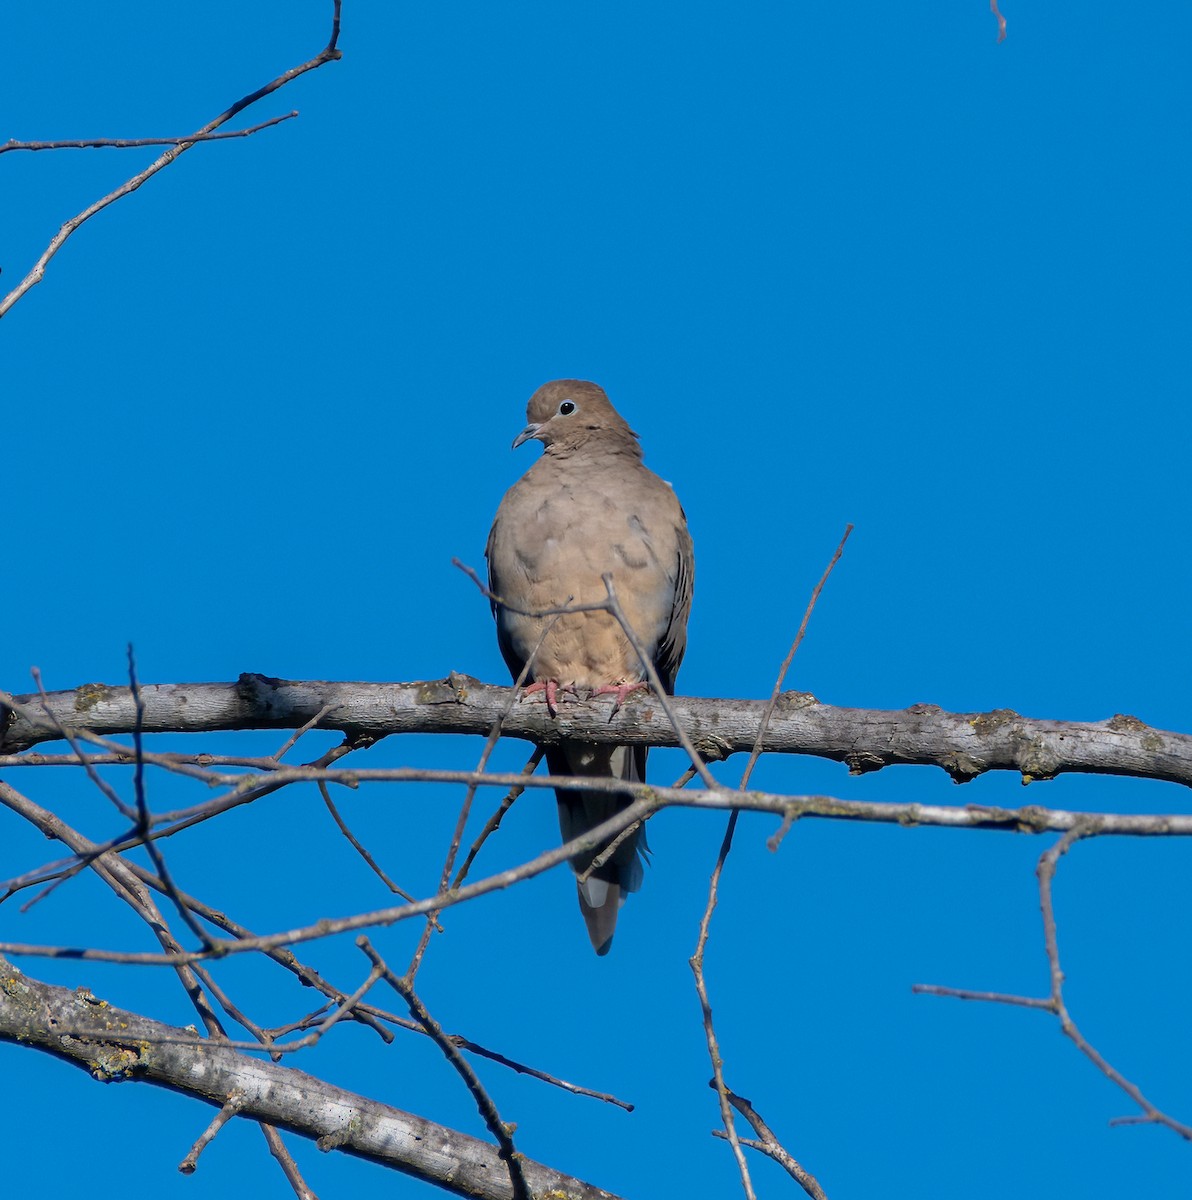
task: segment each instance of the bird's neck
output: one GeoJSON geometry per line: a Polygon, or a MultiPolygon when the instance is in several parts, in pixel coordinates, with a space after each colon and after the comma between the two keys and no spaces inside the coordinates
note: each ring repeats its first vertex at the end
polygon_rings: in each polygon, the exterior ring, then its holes
{"type": "Polygon", "coordinates": [[[594,433],[579,443],[556,442],[546,448],[546,455],[556,461],[562,462],[578,458],[584,461],[602,459],[642,461],[641,449],[635,437],[615,432],[604,434],[594,433]]]}

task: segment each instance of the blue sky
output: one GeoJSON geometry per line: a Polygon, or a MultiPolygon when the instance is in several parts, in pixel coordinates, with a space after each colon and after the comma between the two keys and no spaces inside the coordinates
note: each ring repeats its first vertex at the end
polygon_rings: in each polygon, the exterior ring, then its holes
{"type": "MultiPolygon", "coordinates": [[[[200,147],[80,230],[3,323],[5,595],[0,687],[27,692],[34,664],[52,689],[122,679],[130,639],[144,681],[227,680],[246,670],[299,679],[414,680],[460,671],[505,681],[487,605],[449,560],[479,565],[495,505],[538,450],[508,451],[532,390],[558,375],[596,379],[641,436],[648,464],[676,487],[690,519],[699,569],[681,692],[735,698],[764,696],[845,523],[857,526],[787,683],[837,705],[900,708],[918,702],[1083,721],[1128,712],[1159,728],[1189,731],[1189,244],[1189,7],[1006,1],[1003,46],[985,3],[367,5],[345,2],[342,58],[241,117],[240,127],[297,108],[300,118],[247,139],[200,147]]],[[[771,855],[769,819],[745,817],[723,883],[707,970],[728,1076],[834,1197],[1184,1196],[1189,1149],[1163,1129],[1107,1127],[1133,1109],[1040,1014],[912,996],[915,981],[1041,994],[1047,983],[1033,866],[1046,842],[1008,835],[804,823],[771,855]]],[[[564,873],[454,912],[421,977],[425,1000],[447,1028],[639,1105],[631,1116],[480,1064],[525,1153],[624,1194],[733,1195],[688,967],[722,818],[674,811],[651,823],[654,862],[606,960],[592,956],[564,873]]],[[[325,43],[329,3],[85,4],[7,10],[0,39],[0,139],[181,135],[325,43]]],[[[1069,1004],[1089,1038],[1163,1109],[1192,1120],[1188,845],[1104,840],[1079,846],[1061,864],[1056,894],[1069,1004]]],[[[127,1195],[129,1171],[159,1196],[289,1195],[255,1128],[226,1128],[189,1180],[174,1171],[208,1114],[178,1097],[95,1083],[29,1052],[0,1048],[25,1120],[15,1184],[127,1195]]],[[[180,882],[262,931],[382,903],[312,796],[292,792],[170,847],[180,882]]],[[[1187,794],[1168,784],[1069,777],[1025,791],[1015,776],[983,777],[960,791],[939,772],[907,768],[854,779],[832,763],[772,757],[757,768],[759,787],[870,799],[1045,805],[1108,811],[1187,811],[1187,794]]],[[[155,151],[88,151],[0,158],[0,283],[14,287],[62,222],[149,162],[155,151]]],[[[298,1066],[458,1128],[481,1132],[470,1098],[430,1048],[345,1029],[298,1066]]],[[[344,811],[374,852],[414,892],[432,888],[459,797],[416,789],[349,796],[344,811]]],[[[26,915],[4,907],[3,937],[148,948],[140,930],[95,883],[81,879],[26,915]]],[[[184,1024],[191,1017],[170,978],[28,960],[30,972],[184,1024]]],[[[301,1167],[322,1196],[430,1196],[428,1187],[294,1143],[301,1167]]],[[[66,775],[7,771],[5,778],[100,838],[113,830],[96,794],[66,775]]],[[[553,803],[539,795],[516,807],[487,866],[523,861],[556,837],[553,803]]],[[[262,968],[236,962],[226,978],[243,1002],[278,1023],[308,1006],[262,968]]],[[[376,747],[363,764],[474,765],[478,741],[415,738],[376,747]]],[[[42,862],[53,850],[1,816],[4,875],[42,862]]],[[[351,946],[322,945],[305,957],[345,987],[367,973],[351,946]]],[[[377,947],[400,962],[417,935],[412,926],[377,933],[377,947]]],[[[767,1195],[792,1186],[760,1159],[754,1177],[767,1195]]],[[[185,791],[155,777],[149,799],[164,808],[185,791]]],[[[682,760],[656,753],[651,777],[669,783],[682,760]]],[[[525,748],[509,743],[495,765],[516,770],[525,748]]],[[[278,737],[246,735],[234,745],[267,752],[278,737]]]]}

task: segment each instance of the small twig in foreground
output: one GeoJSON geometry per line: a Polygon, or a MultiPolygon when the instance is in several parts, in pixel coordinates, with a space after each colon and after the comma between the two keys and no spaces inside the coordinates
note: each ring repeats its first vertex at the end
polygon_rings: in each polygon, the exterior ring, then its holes
{"type": "Polygon", "coordinates": [[[245,1105],[245,1094],[240,1088],[234,1088],[225,1103],[193,1146],[178,1168],[181,1173],[188,1175],[193,1174],[197,1167],[197,1161],[202,1152],[218,1133],[225,1123],[245,1105]]]}
{"type": "Polygon", "coordinates": [[[318,1200],[317,1196],[306,1183],[293,1157],[285,1146],[277,1127],[261,1121],[259,1125],[263,1133],[272,1155],[278,1163],[298,1200],[318,1200]]]}

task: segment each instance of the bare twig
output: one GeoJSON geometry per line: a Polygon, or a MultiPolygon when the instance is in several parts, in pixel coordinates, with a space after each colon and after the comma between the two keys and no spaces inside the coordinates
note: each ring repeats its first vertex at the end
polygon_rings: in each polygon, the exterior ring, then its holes
{"type": "MultiPolygon", "coordinates": [[[[609,843],[601,853],[594,857],[588,867],[577,876],[577,880],[582,883],[588,879],[592,873],[611,858],[622,843],[636,832],[639,826],[635,825],[625,830],[609,843]]],[[[672,789],[680,789],[684,787],[694,779],[698,773],[697,766],[689,765],[672,786],[672,789]]]]}
{"type": "Polygon", "coordinates": [[[777,704],[788,671],[805,635],[810,618],[822,591],[833,569],[842,556],[845,545],[854,527],[849,522],[830,561],[812,592],[796,634],[778,673],[770,696],[759,723],[757,735],[739,785],[740,790],[745,790],[764,745],[765,736],[777,704]]]}
{"type": "MultiPolygon", "coordinates": [[[[256,1026],[232,1005],[212,981],[204,983],[229,1015],[247,1029],[278,1058],[281,1054],[304,1048],[311,1043],[274,1045],[275,1038],[308,1028],[322,1021],[333,1004],[342,1007],[342,1015],[374,1029],[387,1044],[394,1037],[381,1021],[427,1037],[426,1030],[416,1021],[367,1003],[352,1002],[346,994],[323,979],[317,971],[301,962],[288,948],[274,947],[263,952],[272,960],[291,973],[305,985],[320,991],[331,1002],[298,1021],[267,1031],[256,1026]]],[[[461,1049],[576,1095],[587,1096],[633,1112],[634,1105],[611,1094],[576,1084],[490,1049],[460,1034],[449,1032],[448,1037],[461,1049]]],[[[183,893],[182,898],[197,915],[239,938],[253,938],[252,932],[234,921],[223,912],[212,908],[194,897],[183,893]]],[[[164,890],[160,878],[131,862],[129,867],[141,880],[157,890],[164,890]]],[[[239,1044],[225,1043],[238,1048],[239,1044]]]]}
{"type": "MultiPolygon", "coordinates": [[[[613,857],[618,849],[626,840],[635,835],[642,826],[644,822],[639,822],[621,831],[599,854],[595,856],[585,869],[576,875],[577,882],[581,884],[585,883],[593,873],[613,857]]],[[[649,854],[643,847],[642,854],[649,854]]]]}
{"type": "Polygon", "coordinates": [[[608,594],[608,611],[619,623],[624,634],[638,656],[655,698],[664,711],[681,745],[707,788],[715,788],[719,786],[676,714],[669,695],[662,683],[655,667],[652,657],[647,651],[629,622],[619,602],[611,573],[606,573],[601,576],[608,594]]]}
{"type": "Polygon", "coordinates": [[[1064,977],[1058,947],[1058,936],[1053,897],[1053,883],[1059,860],[1077,840],[1102,834],[1094,820],[1076,823],[1039,857],[1036,872],[1039,883],[1040,902],[1050,983],[1049,995],[1042,998],[918,984],[912,990],[918,993],[1042,1009],[1053,1014],[1058,1019],[1062,1031],[1105,1077],[1127,1094],[1143,1111],[1143,1116],[1136,1118],[1116,1118],[1110,1124],[1119,1124],[1131,1121],[1163,1125],[1187,1140],[1192,1141],[1192,1127],[1164,1113],[1149,1101],[1139,1088],[1113,1067],[1083,1035],[1070,1015],[1063,994],[1064,977]]]}
{"type": "MultiPolygon", "coordinates": [[[[824,796],[797,796],[724,790],[713,793],[640,785],[592,777],[584,779],[584,787],[599,787],[637,797],[632,804],[592,830],[521,865],[423,900],[239,941],[213,940],[211,951],[164,955],[127,954],[76,947],[40,947],[22,943],[0,942],[0,952],[165,966],[219,955],[272,948],[393,923],[462,903],[551,869],[575,855],[590,852],[617,835],[626,826],[668,806],[726,810],[738,808],[782,814],[790,810],[799,816],[890,823],[906,828],[927,825],[949,828],[996,829],[1021,833],[1063,832],[1079,823],[1103,836],[1192,836],[1192,814],[1094,814],[1037,808],[1001,809],[978,806],[935,806],[842,800],[824,796]]],[[[487,784],[504,787],[521,785],[552,788],[575,786],[572,778],[493,774],[483,777],[487,784]]],[[[414,774],[454,783],[468,780],[470,772],[418,772],[414,774]]],[[[17,793],[0,779],[0,804],[11,806],[17,793]]],[[[379,771],[372,778],[410,778],[406,770],[379,771]]],[[[167,828],[154,836],[165,836],[177,830],[167,828]]],[[[84,851],[78,857],[92,857],[95,851],[84,851]]]]}
{"type": "Polygon", "coordinates": [[[313,1031],[292,1048],[305,1048],[315,1043],[344,1017],[354,1015],[359,1003],[367,993],[382,978],[382,971],[375,965],[366,978],[353,993],[342,1001],[313,1031]]]}
{"type": "MultiPolygon", "coordinates": [[[[557,616],[546,623],[531,653],[522,667],[510,692],[508,703],[493,722],[474,773],[478,782],[468,784],[441,874],[439,892],[446,892],[478,785],[484,774],[487,763],[498,743],[503,725],[519,696],[526,681],[529,677],[539,650],[558,620],[557,616]]],[[[412,986],[434,930],[440,928],[437,911],[432,911],[428,916],[426,924],[408,968],[406,977],[412,986]]]]}
{"type": "Polygon", "coordinates": [[[245,129],[204,134],[191,134],[184,137],[163,138],[115,139],[106,138],[48,141],[19,141],[13,138],[0,146],[0,154],[15,151],[31,151],[98,148],[128,149],[162,145],[177,146],[182,144],[242,138],[297,117],[299,112],[295,110],[245,129]]]}
{"type": "Polygon", "coordinates": [[[41,699],[41,708],[59,735],[68,742],[83,765],[90,780],[124,817],[134,821],[137,816],[137,809],[126,804],[109,784],[98,773],[83,753],[79,744],[80,738],[66,727],[49,705],[49,697],[44,688],[40,668],[32,667],[31,674],[41,699]]]}
{"type": "Polygon", "coordinates": [[[715,866],[710,880],[707,903],[700,924],[696,950],[689,961],[695,980],[695,986],[700,1004],[707,1047],[713,1070],[713,1086],[717,1093],[723,1127],[732,1148],[747,1200],[756,1200],[748,1168],[735,1127],[718,1040],[715,1031],[703,967],[704,954],[709,935],[711,918],[716,905],[719,881],[728,854],[731,848],[738,812],[735,808],[730,815],[715,866]]]}
{"type": "Polygon", "coordinates": [[[410,977],[399,977],[390,970],[363,934],[356,942],[373,964],[373,970],[382,976],[404,999],[413,1018],[420,1023],[464,1082],[476,1103],[481,1116],[499,1144],[499,1157],[506,1163],[515,1200],[530,1200],[530,1189],[523,1172],[521,1158],[512,1142],[511,1127],[502,1121],[494,1103],[468,1062],[464,1059],[451,1039],[447,1037],[416,994],[410,977]]]}
{"type": "MultiPolygon", "coordinates": [[[[452,882],[452,887],[458,887],[467,876],[476,857],[487,840],[499,827],[505,815],[524,791],[524,786],[515,786],[507,793],[475,839],[452,882]]],[[[536,747],[522,769],[522,776],[531,776],[544,757],[543,747],[536,747]]]]}
{"type": "Polygon", "coordinates": [[[0,319],[29,291],[43,279],[48,264],[74,232],[89,219],[109,205],[138,189],[156,173],[172,164],[178,157],[240,112],[304,74],[343,57],[337,47],[342,0],[334,0],[332,31],[327,46],[315,57],[291,69],[239,100],[184,141],[172,145],[146,168],[63,224],[24,279],[0,301],[0,319]]]}
{"type": "MultiPolygon", "coordinates": [[[[812,1200],[827,1200],[826,1194],[816,1178],[812,1175],[786,1150],[768,1125],[756,1111],[749,1100],[730,1092],[728,1098],[733,1107],[745,1117],[759,1136],[760,1141],[741,1139],[741,1143],[766,1154],[785,1169],[799,1184],[812,1200]]],[[[720,1130],[713,1132],[723,1137],[728,1136],[720,1130]]]]}
{"type": "Polygon", "coordinates": [[[1051,998],[1036,998],[1004,993],[960,989],[937,985],[915,984],[912,988],[912,993],[949,997],[967,1001],[993,1002],[1032,1008],[1041,1008],[1049,1012],[1054,1011],[1051,998]]]}
{"type": "MultiPolygon", "coordinates": [[[[714,792],[633,784],[609,778],[584,777],[584,788],[647,797],[652,801],[647,815],[671,806],[707,809],[749,809],[794,819],[808,817],[898,824],[907,828],[922,825],[950,828],[991,829],[1023,833],[1063,832],[1082,822],[1095,826],[1099,835],[1158,837],[1192,835],[1192,814],[1178,813],[1129,814],[1100,812],[1076,812],[1031,805],[1015,808],[974,805],[932,805],[846,800],[825,796],[799,796],[753,791],[742,793],[721,788],[714,792]]],[[[252,777],[237,780],[231,794],[192,808],[158,816],[153,838],[173,836],[230,809],[250,802],[293,782],[325,780],[352,787],[365,783],[402,782],[478,783],[500,787],[574,787],[573,777],[529,777],[519,774],[490,773],[478,777],[474,772],[403,768],[352,770],[329,769],[318,764],[336,756],[330,753],[310,766],[278,770],[266,783],[251,787],[252,777]]],[[[37,884],[72,864],[76,866],[110,850],[124,851],[140,843],[135,834],[119,836],[74,859],[58,860],[0,883],[10,893],[37,884]]],[[[233,782],[237,777],[208,776],[210,782],[233,782]]]]}
{"type": "Polygon", "coordinates": [[[272,761],[279,763],[284,756],[305,734],[318,725],[322,718],[334,711],[334,706],[330,704],[325,704],[308,720],[298,727],[274,754],[272,761]]]}
{"type": "Polygon", "coordinates": [[[356,743],[347,740],[340,745],[332,748],[311,763],[295,768],[274,767],[275,774],[261,783],[256,776],[227,776],[203,772],[205,781],[214,785],[231,785],[232,791],[225,796],[181,812],[160,814],[150,822],[157,826],[169,824],[168,830],[159,828],[147,834],[136,829],[99,844],[76,862],[65,861],[49,864],[20,878],[0,884],[12,892],[62,872],[66,878],[89,864],[92,859],[113,850],[122,852],[150,840],[173,835],[222,813],[262,798],[295,781],[295,769],[307,782],[330,781],[350,787],[356,787],[354,772],[336,772],[321,774],[329,765],[357,748],[356,743]]]}
{"type": "Polygon", "coordinates": [[[94,855],[94,845],[58,817],[0,780],[0,803],[17,813],[48,837],[59,840],[87,858],[92,869],[146,924],[169,958],[183,988],[211,1037],[222,1038],[226,1035],[201,986],[187,954],[176,940],[152,898],[130,867],[119,855],[110,853],[94,855]]]}
{"type": "MultiPolygon", "coordinates": [[[[196,977],[229,1017],[251,1033],[260,1045],[269,1048],[273,1040],[267,1032],[249,1018],[232,1000],[214,977],[213,973],[202,964],[195,963],[192,967],[196,977]]],[[[275,1060],[281,1056],[275,1053],[273,1056],[275,1060]]],[[[226,1044],[232,1044],[225,1038],[226,1044]]]]}
{"type": "MultiPolygon", "coordinates": [[[[753,1200],[752,1184],[732,1115],[733,1096],[725,1080],[718,1040],[715,1032],[703,965],[712,915],[717,903],[718,886],[725,862],[731,849],[740,809],[735,807],[730,813],[718,857],[710,880],[707,903],[700,924],[696,950],[689,962],[695,978],[695,986],[700,1003],[706,1040],[713,1071],[712,1085],[717,1092],[724,1132],[737,1162],[747,1200],[753,1200]]],[[[840,558],[853,526],[849,523],[835,552],[810,597],[798,630],[778,673],[770,698],[760,722],[757,736],[739,785],[740,792],[744,793],[756,762],[760,756],[767,726],[777,704],[782,685],[804,636],[812,613],[829,576],[840,558]]],[[[792,1164],[796,1162],[775,1140],[771,1139],[792,1164]]],[[[784,819],[784,830],[794,818],[788,812],[784,819]]]]}
{"type": "Polygon", "coordinates": [[[414,897],[394,882],[380,866],[368,850],[355,836],[344,820],[337,807],[332,800],[325,781],[319,780],[317,785],[325,805],[340,831],[348,842],[357,852],[366,864],[371,869],[390,891],[408,901],[412,901],[414,897]]]}
{"type": "Polygon", "coordinates": [[[998,0],[989,0],[991,13],[995,16],[997,23],[998,30],[997,35],[997,42],[1000,43],[1004,41],[1007,33],[1007,23],[999,8],[998,0]]]}
{"type": "MultiPolygon", "coordinates": [[[[321,920],[312,926],[264,936],[234,940],[214,940],[209,950],[188,952],[178,951],[162,955],[112,952],[78,948],[40,947],[11,943],[0,944],[0,953],[29,954],[46,957],[67,957],[98,961],[135,962],[145,965],[177,965],[231,954],[275,948],[346,932],[390,924],[465,902],[493,890],[507,887],[557,866],[578,854],[594,849],[657,806],[650,794],[651,789],[643,788],[645,795],[576,838],[547,850],[531,861],[446,893],[440,893],[417,902],[334,920],[321,920]]],[[[14,791],[0,780],[0,803],[12,806],[14,791]]]]}
{"type": "Polygon", "coordinates": [[[1166,1126],[1187,1140],[1192,1140],[1192,1126],[1179,1122],[1159,1110],[1146,1098],[1138,1087],[1123,1076],[1087,1041],[1070,1016],[1063,995],[1064,976],[1060,961],[1057,930],[1052,893],[1052,885],[1059,860],[1078,839],[1093,835],[1093,831],[1077,826],[1066,833],[1041,855],[1037,868],[1045,943],[1051,983],[1051,1000],[1062,1030],[1102,1073],[1135,1101],[1149,1120],[1166,1126]]]}
{"type": "Polygon", "coordinates": [[[298,1200],[318,1200],[317,1196],[303,1178],[295,1160],[286,1147],[276,1127],[265,1122],[258,1122],[272,1155],[278,1163],[298,1200]]]}
{"type": "Polygon", "coordinates": [[[196,919],[180,897],[157,840],[148,837],[152,824],[145,793],[142,735],[143,706],[136,671],[133,647],[130,642],[127,647],[128,674],[137,716],[133,731],[134,765],[134,791],[136,806],[138,838],[148,854],[169,898],[183,920],[204,947],[210,944],[208,932],[196,919]]]}
{"type": "Polygon", "coordinates": [[[234,1087],[229,1094],[228,1099],[193,1146],[178,1168],[180,1172],[187,1175],[193,1174],[197,1167],[198,1159],[202,1152],[229,1119],[238,1113],[244,1106],[246,1098],[243,1090],[234,1087]]]}
{"type": "MultiPolygon", "coordinates": [[[[283,947],[276,947],[263,951],[266,956],[293,975],[304,985],[316,989],[335,1004],[345,1004],[346,994],[323,979],[317,971],[301,962],[290,950],[283,947]]],[[[225,912],[213,908],[192,896],[180,893],[183,900],[195,914],[238,939],[254,938],[252,931],[232,920],[225,912]]],[[[372,1029],[388,1044],[394,1036],[367,1010],[369,1006],[357,1005],[350,1015],[356,1021],[372,1029]]],[[[248,1022],[236,1011],[224,1006],[230,1015],[267,1045],[279,1031],[273,1031],[272,1035],[248,1022]]],[[[157,890],[164,891],[162,881],[146,869],[130,863],[130,869],[145,883],[157,890]]],[[[292,1028],[308,1028],[309,1021],[304,1020],[292,1028]]],[[[223,1004],[218,993],[215,997],[223,1004]]]]}

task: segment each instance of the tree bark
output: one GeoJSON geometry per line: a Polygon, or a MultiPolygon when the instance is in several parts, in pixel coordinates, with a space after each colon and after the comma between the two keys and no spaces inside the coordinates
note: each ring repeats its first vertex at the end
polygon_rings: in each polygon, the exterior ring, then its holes
{"type": "MultiPolygon", "coordinates": [[[[454,672],[445,679],[402,683],[287,681],[246,672],[234,683],[142,685],[143,732],[209,732],[227,730],[300,728],[328,708],[315,727],[336,730],[365,741],[402,733],[488,734],[499,719],[503,735],[548,745],[565,737],[622,744],[679,745],[677,735],[656,699],[648,695],[630,699],[618,713],[610,715],[611,701],[566,698],[554,716],[537,700],[510,702],[510,691],[454,672]]],[[[764,752],[809,754],[843,762],[856,775],[896,764],[935,765],[963,783],[989,770],[1014,770],[1029,780],[1050,779],[1065,771],[1152,778],[1192,786],[1192,735],[1155,730],[1133,716],[1119,715],[1098,723],[1030,719],[1005,708],[986,713],[950,713],[928,703],[894,711],[833,707],[804,692],[782,692],[762,739],[764,752]]],[[[69,691],[14,697],[0,693],[0,754],[14,754],[62,737],[60,731],[129,734],[136,726],[136,708],[130,688],[90,683],[69,691]]],[[[711,762],[753,749],[768,702],[675,696],[670,703],[700,753],[711,762]]]]}
{"type": "MultiPolygon", "coordinates": [[[[74,990],[33,981],[0,956],[0,1039],[48,1052],[87,1071],[98,1081],[109,1083],[136,1081],[164,1087],[221,1108],[237,1089],[244,1097],[237,1115],[262,1121],[314,1140],[322,1150],[335,1149],[391,1167],[460,1195],[488,1200],[513,1200],[509,1171],[491,1144],[340,1088],[298,1070],[261,1061],[198,1036],[194,1030],[174,1027],[113,1006],[82,988],[74,990]]],[[[556,1197],[560,1200],[618,1200],[609,1193],[523,1157],[521,1166],[534,1197],[556,1197]]]]}

